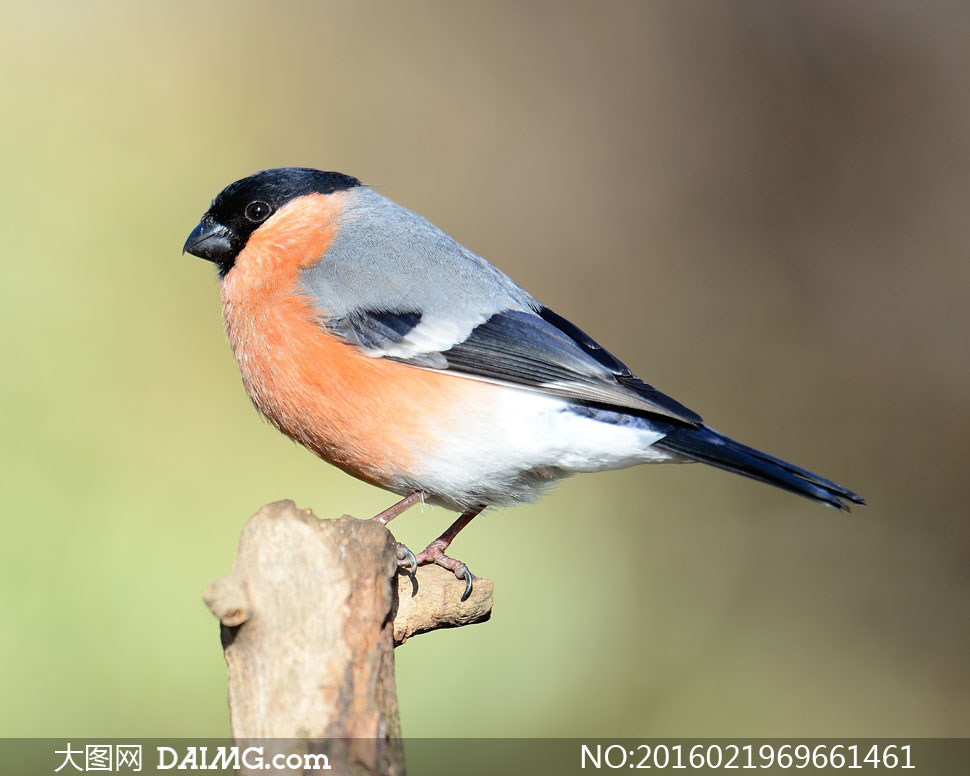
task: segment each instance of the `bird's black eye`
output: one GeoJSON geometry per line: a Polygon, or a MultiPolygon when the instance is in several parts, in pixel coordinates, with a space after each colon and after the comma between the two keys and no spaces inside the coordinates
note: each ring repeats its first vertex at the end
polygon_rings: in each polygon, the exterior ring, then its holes
{"type": "Polygon", "coordinates": [[[264,201],[257,200],[249,203],[246,207],[244,213],[245,217],[250,221],[254,223],[261,223],[270,215],[271,211],[270,205],[264,201]]]}

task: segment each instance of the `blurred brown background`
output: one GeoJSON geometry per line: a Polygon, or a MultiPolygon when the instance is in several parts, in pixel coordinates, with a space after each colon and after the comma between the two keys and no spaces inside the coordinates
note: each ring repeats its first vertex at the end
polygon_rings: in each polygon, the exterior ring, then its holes
{"type": "MultiPolygon", "coordinates": [[[[404,731],[409,736],[966,736],[970,731],[968,510],[970,218],[970,5],[956,2],[293,2],[9,3],[0,32],[2,315],[4,540],[0,541],[0,734],[11,736],[197,736],[226,734],[224,670],[216,625],[199,599],[208,581],[229,571],[239,529],[262,503],[287,496],[323,515],[373,515],[393,497],[345,477],[279,436],[249,406],[223,333],[214,268],[179,251],[210,199],[228,182],[266,167],[301,164],[351,173],[430,219],[602,341],[649,381],[700,412],[717,429],[840,481],[869,498],[870,506],[845,517],[774,489],[699,466],[642,468],[569,480],[538,505],[487,515],[463,534],[454,551],[497,586],[492,623],[417,639],[397,653],[404,731]]],[[[395,523],[398,538],[420,547],[453,517],[432,509],[395,523]]]]}

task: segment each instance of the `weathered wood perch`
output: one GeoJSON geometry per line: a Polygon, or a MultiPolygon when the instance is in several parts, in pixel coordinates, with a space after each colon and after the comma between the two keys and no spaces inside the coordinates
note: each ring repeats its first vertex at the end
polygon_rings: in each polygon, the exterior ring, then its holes
{"type": "Polygon", "coordinates": [[[286,739],[323,740],[346,739],[347,773],[404,774],[392,649],[418,633],[486,621],[491,616],[492,582],[477,578],[469,600],[459,600],[465,585],[450,572],[437,566],[422,566],[413,579],[397,570],[394,539],[386,528],[376,523],[347,516],[331,520],[319,520],[308,510],[299,510],[291,500],[268,504],[249,519],[242,533],[232,575],[211,583],[204,600],[222,625],[222,640],[228,669],[230,718],[234,739],[286,739]]]}

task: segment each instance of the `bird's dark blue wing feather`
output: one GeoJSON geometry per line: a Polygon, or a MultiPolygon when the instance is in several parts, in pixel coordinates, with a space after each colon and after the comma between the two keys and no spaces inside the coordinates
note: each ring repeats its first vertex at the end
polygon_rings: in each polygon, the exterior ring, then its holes
{"type": "Polygon", "coordinates": [[[381,351],[393,345],[398,345],[405,341],[407,334],[421,321],[422,313],[414,311],[363,310],[355,310],[344,317],[322,317],[323,324],[331,333],[368,351],[381,351]]]}
{"type": "Polygon", "coordinates": [[[584,332],[566,319],[543,306],[539,311],[541,317],[567,335],[590,356],[612,372],[619,383],[661,407],[665,407],[677,416],[695,422],[701,422],[700,416],[675,400],[652,387],[634,375],[628,367],[584,332]]]}

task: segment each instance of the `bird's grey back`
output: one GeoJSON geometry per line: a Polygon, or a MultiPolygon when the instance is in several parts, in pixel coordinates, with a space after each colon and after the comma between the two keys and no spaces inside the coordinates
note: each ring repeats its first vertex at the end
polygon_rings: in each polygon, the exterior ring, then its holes
{"type": "Polygon", "coordinates": [[[339,219],[337,234],[325,257],[301,274],[300,285],[323,315],[341,318],[359,311],[419,311],[426,321],[439,320],[454,321],[469,330],[499,310],[532,310],[539,306],[532,296],[495,267],[458,243],[427,220],[364,186],[349,190],[347,206],[339,219]]]}

